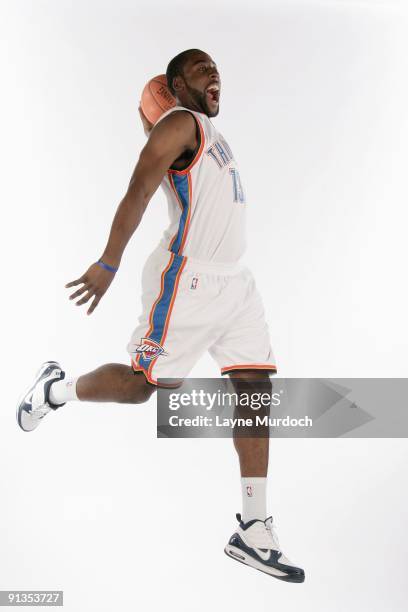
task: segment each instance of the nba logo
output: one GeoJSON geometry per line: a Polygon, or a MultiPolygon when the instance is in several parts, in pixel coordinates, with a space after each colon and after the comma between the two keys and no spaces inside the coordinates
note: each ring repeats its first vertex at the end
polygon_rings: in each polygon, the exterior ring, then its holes
{"type": "Polygon", "coordinates": [[[253,495],[253,489],[252,485],[247,485],[246,488],[247,495],[248,497],[252,497],[253,495]]]}
{"type": "Polygon", "coordinates": [[[198,279],[197,277],[193,277],[191,284],[191,289],[196,289],[198,284],[198,279]]]}

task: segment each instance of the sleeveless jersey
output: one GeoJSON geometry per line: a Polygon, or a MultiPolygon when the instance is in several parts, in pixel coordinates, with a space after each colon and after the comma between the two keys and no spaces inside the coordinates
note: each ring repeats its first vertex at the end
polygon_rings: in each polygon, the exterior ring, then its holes
{"type": "Polygon", "coordinates": [[[236,263],[245,251],[245,223],[246,209],[245,198],[237,166],[231,150],[228,144],[206,115],[177,105],[162,115],[160,120],[174,111],[186,110],[194,116],[199,129],[200,137],[199,148],[194,158],[186,169],[182,170],[169,169],[161,184],[168,201],[170,224],[161,241],[162,246],[175,254],[213,263],[236,263]]]}

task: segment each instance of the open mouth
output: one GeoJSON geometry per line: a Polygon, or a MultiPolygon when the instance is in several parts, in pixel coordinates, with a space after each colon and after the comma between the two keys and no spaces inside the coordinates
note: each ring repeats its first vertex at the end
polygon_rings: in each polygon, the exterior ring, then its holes
{"type": "Polygon", "coordinates": [[[209,86],[206,91],[206,94],[211,101],[218,103],[220,96],[220,89],[219,85],[216,84],[209,86]]]}

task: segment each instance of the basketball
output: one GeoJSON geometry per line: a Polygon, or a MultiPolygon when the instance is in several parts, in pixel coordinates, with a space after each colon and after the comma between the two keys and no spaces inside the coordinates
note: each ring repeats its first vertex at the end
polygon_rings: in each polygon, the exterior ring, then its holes
{"type": "Polygon", "coordinates": [[[144,114],[150,123],[155,124],[162,114],[176,105],[176,100],[168,88],[166,77],[165,75],[158,75],[149,80],[143,90],[141,98],[141,107],[144,114]]]}

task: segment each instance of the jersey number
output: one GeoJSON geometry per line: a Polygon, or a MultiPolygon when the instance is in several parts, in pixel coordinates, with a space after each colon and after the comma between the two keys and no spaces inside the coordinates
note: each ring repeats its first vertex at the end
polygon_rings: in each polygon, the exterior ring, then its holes
{"type": "Polygon", "coordinates": [[[234,168],[229,168],[229,172],[232,177],[233,187],[233,202],[245,203],[245,197],[241,182],[240,177],[238,170],[234,168]]]}

